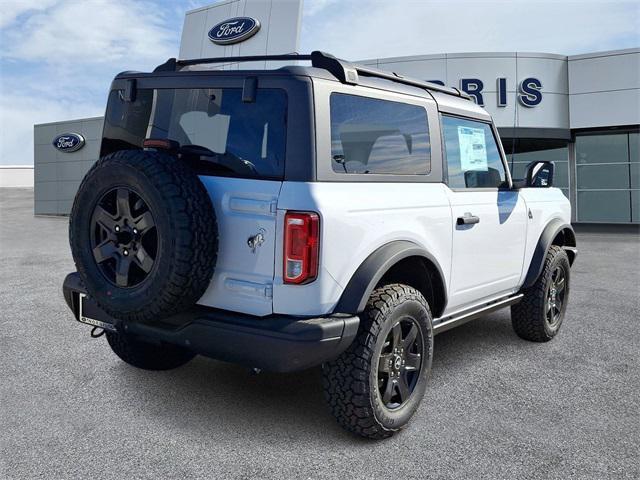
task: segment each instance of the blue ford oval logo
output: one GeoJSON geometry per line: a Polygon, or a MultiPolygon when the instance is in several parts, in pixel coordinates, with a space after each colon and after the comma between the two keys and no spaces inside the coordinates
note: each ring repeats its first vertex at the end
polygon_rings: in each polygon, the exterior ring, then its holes
{"type": "Polygon", "coordinates": [[[84,146],[85,142],[84,138],[81,134],[75,133],[67,133],[56,136],[52,143],[54,147],[60,151],[67,153],[74,152],[80,149],[84,146]]]}
{"type": "Polygon", "coordinates": [[[241,42],[256,34],[260,28],[260,23],[257,19],[249,17],[235,17],[219,23],[212,28],[208,33],[209,39],[214,43],[222,45],[232,44],[241,42]]]}

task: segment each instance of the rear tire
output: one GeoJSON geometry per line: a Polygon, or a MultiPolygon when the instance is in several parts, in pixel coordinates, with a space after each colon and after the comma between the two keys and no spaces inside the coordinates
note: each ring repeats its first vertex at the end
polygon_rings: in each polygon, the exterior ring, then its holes
{"type": "Polygon", "coordinates": [[[547,253],[543,271],[532,287],[523,290],[524,296],[519,303],[511,307],[512,326],[517,335],[526,340],[537,342],[546,342],[552,339],[559,331],[565,314],[569,296],[570,278],[570,263],[566,253],[560,246],[552,245],[547,253]]]}
{"type": "Polygon", "coordinates": [[[141,369],[157,371],[175,369],[187,363],[195,357],[195,354],[188,350],[174,345],[166,344],[152,344],[138,340],[129,335],[111,332],[105,332],[108,343],[115,354],[126,363],[133,366],[141,369]]]}
{"type": "Polygon", "coordinates": [[[351,432],[370,439],[380,439],[389,437],[406,425],[417,409],[424,395],[432,360],[433,344],[432,319],[429,306],[420,292],[413,288],[402,284],[390,284],[377,289],[372,293],[365,310],[360,316],[359,332],[349,348],[335,360],[323,364],[323,384],[325,398],[332,412],[342,427],[351,432]]]}

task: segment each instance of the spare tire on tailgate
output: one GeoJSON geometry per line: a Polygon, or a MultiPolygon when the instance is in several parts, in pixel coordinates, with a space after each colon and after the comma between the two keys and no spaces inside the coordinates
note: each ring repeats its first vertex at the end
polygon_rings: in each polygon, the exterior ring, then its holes
{"type": "Polygon", "coordinates": [[[208,286],[215,268],[218,234],[215,213],[206,189],[192,170],[178,159],[164,152],[128,150],[112,153],[98,160],[85,177],[76,195],[70,219],[70,243],[75,264],[88,292],[107,313],[118,319],[133,321],[157,320],[188,309],[200,298],[208,286]]]}

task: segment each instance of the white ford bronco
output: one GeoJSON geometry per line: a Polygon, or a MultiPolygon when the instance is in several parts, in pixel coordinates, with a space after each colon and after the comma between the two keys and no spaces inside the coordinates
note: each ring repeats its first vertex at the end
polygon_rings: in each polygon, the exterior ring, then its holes
{"type": "Polygon", "coordinates": [[[77,320],[93,326],[92,335],[103,334],[118,357],[136,367],[153,370],[177,368],[199,355],[282,373],[322,365],[325,398],[341,426],[368,438],[386,438],[406,425],[423,398],[432,361],[434,335],[508,305],[516,334],[525,339],[540,342],[551,340],[560,328],[567,306],[571,265],[577,255],[575,235],[570,223],[570,204],[560,190],[552,187],[553,163],[532,162],[524,180],[513,180],[492,117],[460,91],[351,63],[321,52],[311,54],[168,61],[151,73],[123,72],[113,80],[106,110],[100,158],[82,181],[70,217],[70,242],[77,271],[64,279],[63,294],[77,320]],[[274,69],[215,70],[213,64],[270,60],[295,64],[274,69]]]}

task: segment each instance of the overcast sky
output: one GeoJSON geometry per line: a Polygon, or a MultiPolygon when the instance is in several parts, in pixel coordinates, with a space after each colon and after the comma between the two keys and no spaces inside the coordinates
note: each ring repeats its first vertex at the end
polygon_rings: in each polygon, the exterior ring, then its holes
{"type": "MultiPolygon", "coordinates": [[[[214,2],[206,0],[0,0],[0,164],[33,164],[33,124],[103,115],[108,87],[114,75],[123,70],[149,70],[169,57],[177,55],[184,14],[187,10],[214,2]]],[[[640,4],[639,0],[559,1],[501,1],[305,0],[300,52],[321,49],[345,58],[355,59],[435,53],[481,51],[536,51],[571,54],[640,46],[640,4]]]]}

